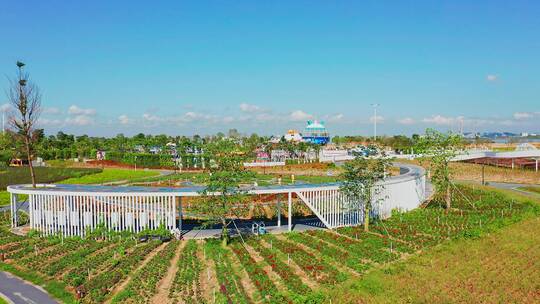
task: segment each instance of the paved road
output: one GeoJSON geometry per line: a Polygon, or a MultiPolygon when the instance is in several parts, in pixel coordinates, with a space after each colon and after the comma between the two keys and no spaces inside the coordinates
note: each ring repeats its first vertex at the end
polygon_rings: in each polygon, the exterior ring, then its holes
{"type": "Polygon", "coordinates": [[[17,304],[53,304],[60,303],[53,299],[42,289],[26,282],[25,281],[6,272],[0,272],[0,293],[12,303],[17,304]]]}

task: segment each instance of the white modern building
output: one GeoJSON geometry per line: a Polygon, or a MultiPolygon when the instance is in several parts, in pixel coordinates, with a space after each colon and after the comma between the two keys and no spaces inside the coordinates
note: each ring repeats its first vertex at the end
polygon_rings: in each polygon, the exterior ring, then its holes
{"type": "MultiPolygon", "coordinates": [[[[44,235],[83,236],[100,225],[112,230],[138,232],[148,228],[152,229],[164,225],[168,229],[182,228],[182,198],[199,196],[203,187],[181,188],[134,187],[95,186],[83,185],[39,185],[35,188],[28,185],[14,185],[8,187],[11,197],[12,226],[18,226],[17,211],[21,208],[20,195],[28,195],[30,228],[38,230],[44,235]]],[[[275,194],[288,204],[288,231],[292,230],[292,200],[306,204],[327,228],[359,225],[363,219],[363,201],[350,201],[340,192],[338,183],[330,184],[298,184],[263,187],[254,187],[244,190],[251,195],[275,194]]],[[[401,175],[388,178],[382,182],[383,190],[374,201],[373,215],[384,218],[389,217],[393,209],[406,211],[418,207],[427,198],[425,172],[421,167],[408,165],[401,168],[401,175]]],[[[281,223],[281,214],[277,222],[281,223]]]]}

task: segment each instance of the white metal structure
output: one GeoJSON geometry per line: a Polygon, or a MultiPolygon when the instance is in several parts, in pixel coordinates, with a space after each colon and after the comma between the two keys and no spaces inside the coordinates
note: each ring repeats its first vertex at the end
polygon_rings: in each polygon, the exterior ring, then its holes
{"type": "Polygon", "coordinates": [[[454,161],[460,161],[477,159],[484,158],[496,158],[505,159],[526,158],[530,158],[535,160],[535,171],[538,172],[539,170],[540,150],[536,149],[530,149],[526,150],[520,150],[500,152],[486,151],[470,151],[470,152],[458,155],[451,160],[454,161]]]}
{"type": "MultiPolygon", "coordinates": [[[[147,228],[153,229],[162,225],[171,230],[176,228],[176,218],[180,229],[182,220],[182,197],[199,196],[203,187],[179,188],[127,187],[68,185],[40,185],[36,188],[26,185],[17,185],[7,187],[11,195],[12,226],[18,226],[17,211],[20,205],[17,195],[24,194],[29,196],[29,208],[30,228],[39,230],[45,235],[61,234],[65,236],[82,236],[102,225],[111,230],[138,232],[147,228]]],[[[292,230],[292,210],[293,196],[305,203],[327,228],[334,228],[344,226],[353,226],[361,223],[364,215],[362,202],[351,203],[339,192],[339,183],[331,184],[311,184],[285,185],[266,187],[254,187],[246,190],[248,194],[258,195],[263,194],[285,194],[288,199],[288,230],[292,230]]],[[[401,175],[388,178],[383,182],[384,188],[373,209],[373,215],[385,218],[390,216],[393,209],[408,210],[418,207],[426,198],[425,173],[421,167],[408,165],[401,168],[401,175]]]]}

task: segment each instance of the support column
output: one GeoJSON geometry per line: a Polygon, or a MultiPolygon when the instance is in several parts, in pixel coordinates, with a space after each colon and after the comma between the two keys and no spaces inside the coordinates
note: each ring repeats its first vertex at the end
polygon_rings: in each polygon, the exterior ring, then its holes
{"type": "Polygon", "coordinates": [[[12,207],[11,211],[12,221],[12,228],[14,228],[18,226],[18,205],[18,195],[16,194],[11,193],[10,195],[11,197],[11,201],[12,207]]]}
{"type": "Polygon", "coordinates": [[[538,172],[539,166],[539,160],[537,157],[535,160],[535,171],[538,172]]]}
{"type": "Polygon", "coordinates": [[[281,207],[280,196],[281,195],[277,194],[277,226],[280,227],[281,227],[281,207]]]}
{"type": "Polygon", "coordinates": [[[178,229],[182,232],[182,197],[178,197],[178,201],[179,205],[178,209],[179,221],[178,229]]]}
{"type": "Polygon", "coordinates": [[[288,231],[292,231],[292,194],[290,191],[288,194],[288,231]]]}
{"type": "Polygon", "coordinates": [[[512,158],[511,167],[511,169],[514,169],[515,163],[514,162],[514,158],[512,158]]]}

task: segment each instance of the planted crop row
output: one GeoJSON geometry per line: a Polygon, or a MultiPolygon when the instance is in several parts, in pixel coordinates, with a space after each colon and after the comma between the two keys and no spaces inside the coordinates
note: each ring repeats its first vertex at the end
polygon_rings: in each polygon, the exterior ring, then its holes
{"type": "Polygon", "coordinates": [[[342,231],[347,231],[347,234],[359,235],[359,240],[354,240],[344,236],[335,233],[331,233],[323,231],[314,231],[310,234],[325,241],[340,247],[349,252],[357,258],[363,260],[369,260],[376,263],[386,263],[396,259],[400,256],[395,253],[396,247],[400,248],[401,244],[383,237],[363,232],[360,228],[357,227],[348,229],[338,230],[341,234],[342,231]]]}
{"type": "Polygon", "coordinates": [[[80,248],[86,248],[90,246],[90,241],[83,241],[79,239],[66,239],[61,243],[53,247],[49,250],[44,250],[36,254],[31,254],[27,257],[19,261],[18,260],[18,264],[30,269],[42,271],[45,266],[53,260],[66,254],[74,251],[80,248]]]}
{"type": "Polygon", "coordinates": [[[281,293],[270,279],[267,274],[262,268],[253,258],[242,245],[242,244],[238,242],[231,245],[231,248],[240,261],[257,289],[266,303],[287,303],[288,299],[281,293]]]}
{"type": "Polygon", "coordinates": [[[156,294],[157,285],[166,274],[179,242],[177,241],[171,241],[161,250],[145,265],[134,273],[130,281],[126,287],[112,299],[112,303],[149,303],[150,299],[156,294]]]}
{"type": "Polygon", "coordinates": [[[83,246],[79,249],[70,253],[68,250],[68,254],[59,259],[52,262],[47,265],[43,268],[43,272],[49,276],[55,276],[69,267],[75,267],[79,265],[83,262],[85,258],[93,253],[102,249],[111,243],[104,241],[96,242],[98,241],[89,240],[89,246],[83,246]]]}
{"type": "Polygon", "coordinates": [[[311,236],[306,233],[291,233],[286,236],[290,240],[304,245],[311,248],[317,252],[321,253],[324,258],[328,258],[333,260],[338,263],[343,263],[352,269],[360,273],[368,269],[370,266],[366,261],[356,256],[351,254],[350,252],[339,249],[337,246],[332,246],[325,242],[319,239],[315,238],[311,236]]]}
{"type": "Polygon", "coordinates": [[[312,276],[314,280],[321,284],[332,285],[344,281],[347,277],[345,274],[340,272],[334,267],[325,261],[323,259],[305,251],[298,245],[292,242],[279,239],[272,235],[268,235],[267,238],[272,242],[272,246],[274,246],[289,257],[305,272],[312,276]]]}
{"type": "Polygon", "coordinates": [[[291,293],[295,293],[301,295],[305,295],[309,293],[311,289],[303,283],[299,276],[295,274],[291,267],[281,260],[278,256],[278,252],[267,247],[262,244],[262,240],[253,238],[248,241],[248,244],[262,256],[267,264],[271,266],[272,270],[279,275],[291,293]]]}
{"type": "Polygon", "coordinates": [[[110,248],[102,252],[86,257],[81,264],[68,271],[64,276],[64,281],[69,285],[75,287],[82,285],[88,278],[89,274],[99,271],[113,265],[119,261],[119,257],[125,256],[127,250],[134,246],[135,242],[131,240],[127,240],[125,241],[116,243],[110,248]]]}
{"type": "Polygon", "coordinates": [[[143,261],[146,256],[158,246],[162,243],[159,241],[154,241],[137,246],[131,253],[124,257],[119,257],[113,267],[100,273],[83,284],[83,290],[87,292],[83,300],[84,303],[100,303],[104,302],[107,296],[114,287],[117,284],[121,281],[143,261]]]}
{"type": "Polygon", "coordinates": [[[200,259],[197,256],[198,247],[196,241],[192,240],[189,240],[183,249],[177,264],[177,270],[171,287],[169,291],[169,298],[174,300],[176,302],[182,301],[187,304],[194,303],[202,303],[202,292],[199,280],[201,273],[202,267],[200,259]]]}
{"type": "Polygon", "coordinates": [[[232,266],[230,254],[231,252],[221,247],[220,241],[210,240],[206,241],[204,246],[207,258],[213,260],[215,266],[216,276],[219,285],[217,294],[214,290],[214,294],[216,297],[216,303],[240,303],[245,304],[251,302],[241,284],[240,279],[234,268],[232,266]]]}

